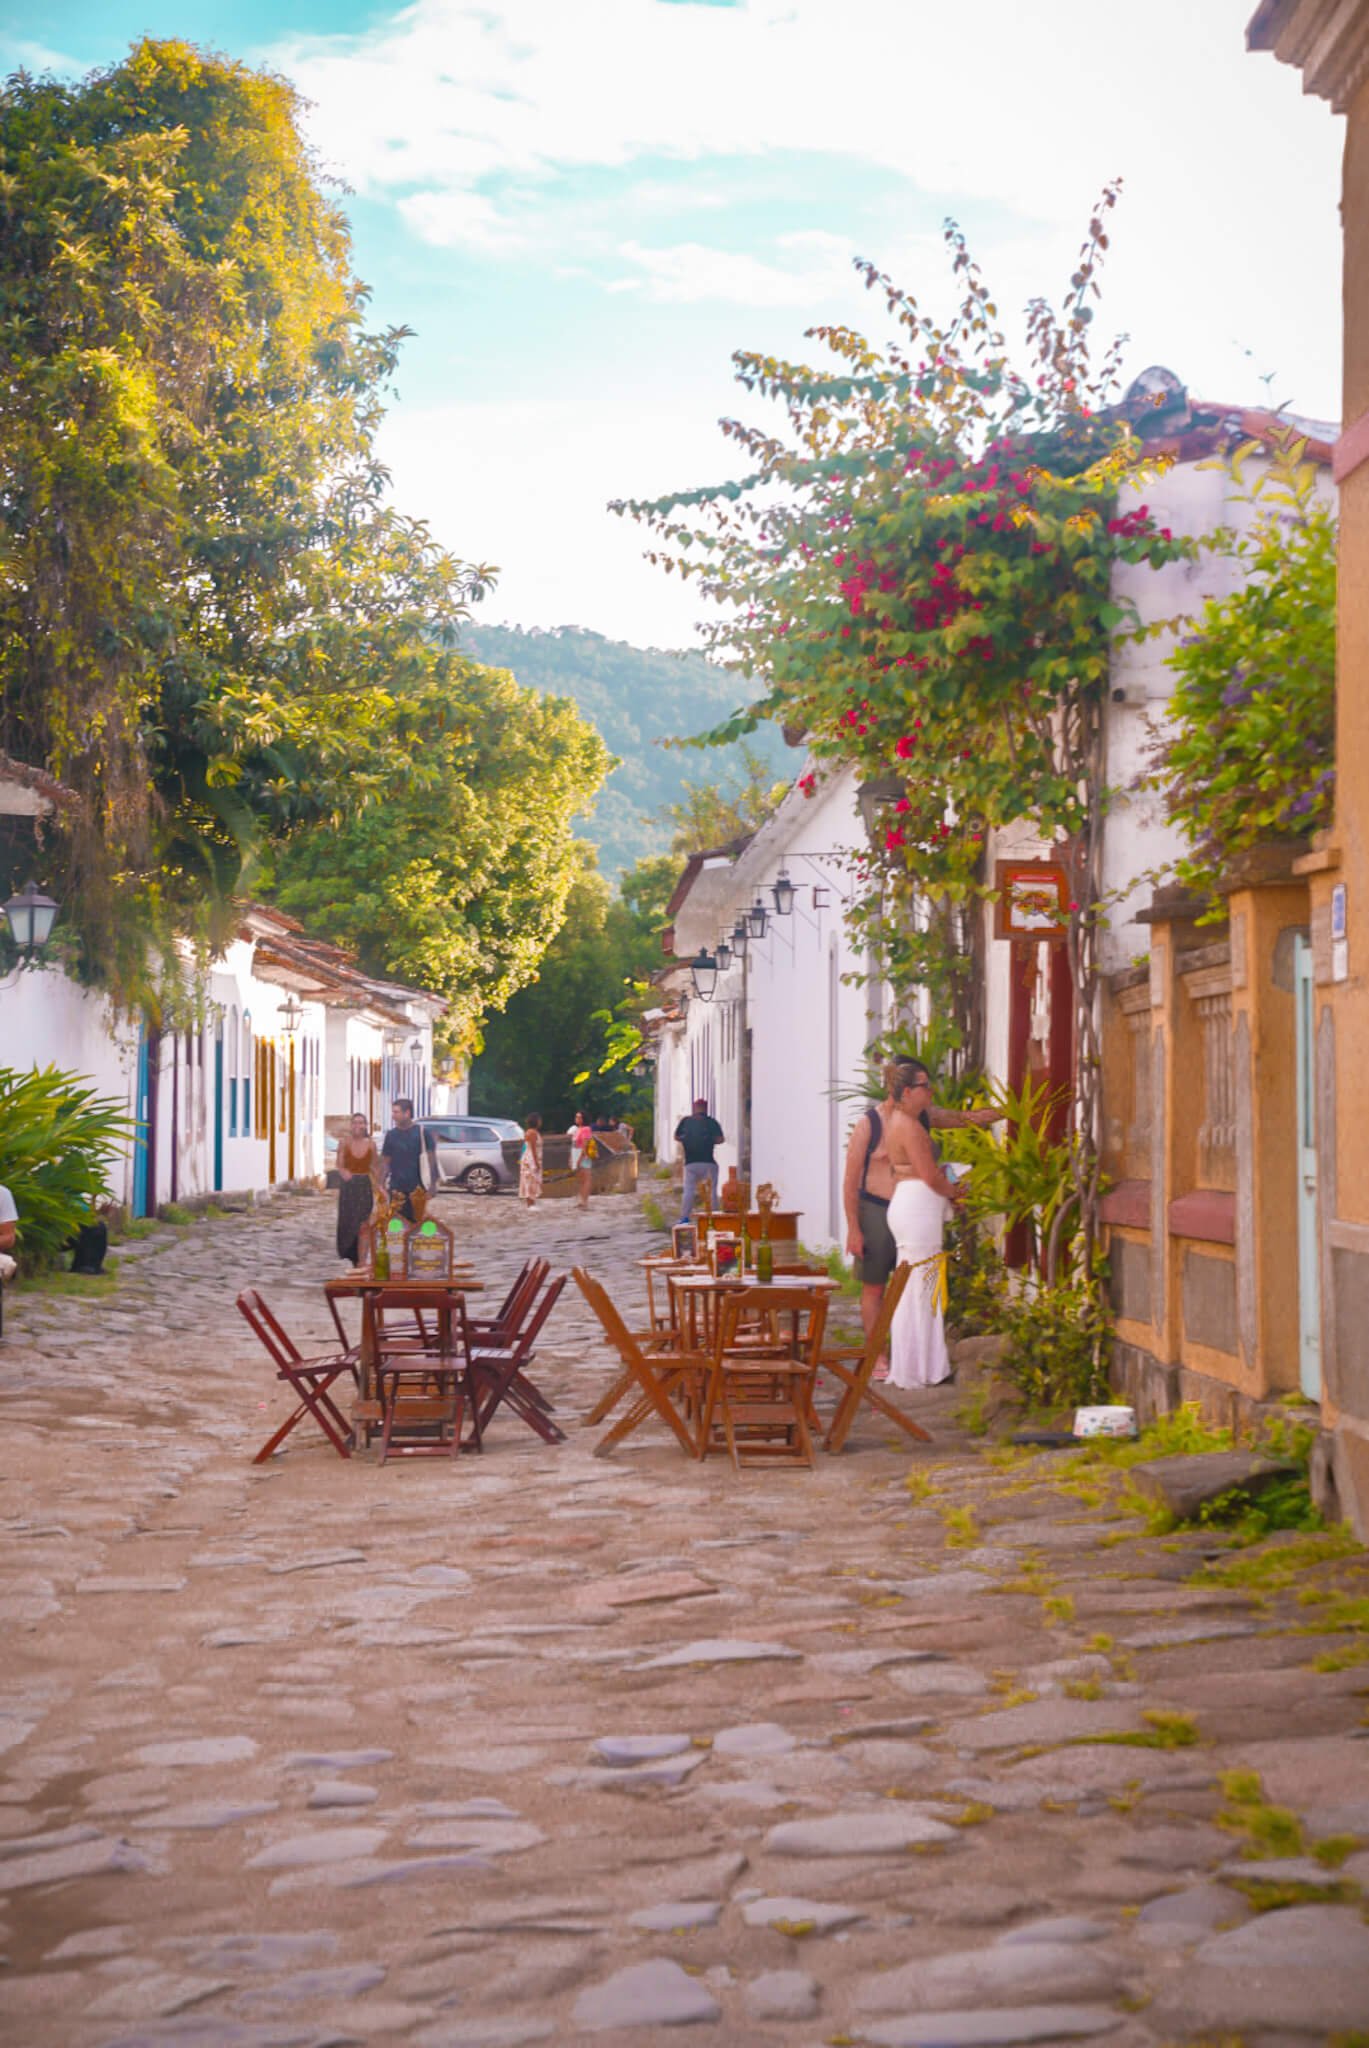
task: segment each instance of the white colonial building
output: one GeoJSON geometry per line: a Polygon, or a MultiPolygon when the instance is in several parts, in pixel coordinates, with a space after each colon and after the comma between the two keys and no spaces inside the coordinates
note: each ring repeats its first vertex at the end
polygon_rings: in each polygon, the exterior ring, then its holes
{"type": "MultiPolygon", "coordinates": [[[[926,1022],[917,998],[897,1017],[866,953],[854,945],[843,913],[855,889],[850,865],[876,828],[878,784],[862,792],[856,773],[808,764],[814,795],[797,782],[773,817],[749,840],[692,856],[670,903],[661,1006],[648,1020],[657,1058],[656,1153],[661,1162],[675,1158],[674,1129],[694,1097],[703,1096],[727,1133],[719,1164],[779,1187],[783,1207],[801,1209],[800,1234],[815,1249],[844,1236],[840,1191],[845,1140],[871,1079],[869,1048],[893,1024],[926,1022]],[[716,958],[720,938],[732,956],[707,1002],[696,993],[688,962],[704,948],[716,958]],[[755,905],[766,911],[764,935],[736,946],[731,934],[755,905]]],[[[1059,852],[1022,824],[993,835],[986,853],[1002,902],[983,907],[985,1068],[1014,1088],[1029,1076],[1067,1086],[1072,1072],[1073,1003],[1066,949],[1059,941],[1069,899],[1059,852]]],[[[1175,678],[1167,664],[1176,635],[1162,632],[1116,645],[1105,717],[1106,777],[1115,794],[1104,834],[1103,893],[1112,905],[1101,951],[1104,974],[1116,973],[1149,949],[1149,926],[1137,919],[1150,900],[1156,874],[1171,870],[1183,847],[1158,794],[1140,786],[1163,728],[1175,678]]],[[[1173,466],[1122,493],[1119,513],[1146,505],[1159,525],[1196,538],[1225,527],[1243,531],[1258,514],[1222,459],[1240,441],[1268,442],[1289,423],[1278,416],[1192,404],[1167,372],[1137,380],[1137,408],[1159,405],[1153,444],[1173,466]]],[[[1230,554],[1206,552],[1160,570],[1119,564],[1113,590],[1148,624],[1195,615],[1207,599],[1239,589],[1245,570],[1230,554]]],[[[1327,463],[1332,430],[1305,422],[1321,493],[1332,493],[1327,463]]]]}

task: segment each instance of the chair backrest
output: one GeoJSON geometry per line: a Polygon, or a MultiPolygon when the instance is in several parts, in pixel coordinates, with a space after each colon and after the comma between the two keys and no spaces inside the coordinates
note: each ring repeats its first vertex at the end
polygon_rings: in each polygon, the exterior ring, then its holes
{"type": "Polygon", "coordinates": [[[538,1292],[550,1270],[550,1262],[542,1257],[528,1261],[494,1321],[511,1338],[516,1335],[537,1297],[538,1292]]]}
{"type": "Polygon", "coordinates": [[[807,1320],[797,1341],[811,1359],[815,1356],[825,1329],[830,1289],[824,1287],[782,1286],[754,1283],[729,1291],[724,1297],[719,1318],[717,1341],[720,1353],[727,1351],[735,1341],[738,1327],[745,1318],[757,1315],[784,1315],[807,1320]]]}
{"type": "Polygon", "coordinates": [[[639,1369],[644,1368],[644,1361],[639,1347],[600,1282],[581,1267],[574,1267],[573,1276],[584,1298],[597,1317],[611,1346],[618,1352],[624,1363],[639,1369]]]}
{"type": "Polygon", "coordinates": [[[529,1322],[516,1339],[516,1347],[523,1358],[528,1357],[552,1309],[556,1304],[564,1288],[568,1275],[561,1274],[547,1286],[529,1322]]]}
{"type": "Polygon", "coordinates": [[[238,1295],[235,1304],[281,1373],[287,1373],[296,1369],[302,1362],[302,1355],[256,1289],[246,1289],[238,1295]]]}
{"type": "Polygon", "coordinates": [[[415,1315],[425,1342],[429,1342],[423,1319],[424,1312],[434,1314],[439,1344],[446,1316],[451,1316],[453,1333],[452,1349],[469,1353],[468,1321],[465,1300],[461,1294],[440,1286],[425,1288],[410,1284],[400,1288],[379,1288],[372,1295],[371,1302],[378,1329],[383,1330],[385,1313],[415,1315]]]}
{"type": "Polygon", "coordinates": [[[904,1261],[898,1265],[886,1285],[879,1315],[865,1347],[863,1356],[865,1361],[876,1361],[886,1353],[894,1318],[912,1272],[912,1265],[904,1261]]]}

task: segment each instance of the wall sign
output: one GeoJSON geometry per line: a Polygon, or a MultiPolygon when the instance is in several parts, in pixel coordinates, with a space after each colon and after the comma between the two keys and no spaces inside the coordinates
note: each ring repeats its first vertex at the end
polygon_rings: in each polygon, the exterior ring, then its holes
{"type": "Polygon", "coordinates": [[[995,936],[999,938],[1056,941],[1064,939],[1068,933],[1070,894],[1065,868],[1059,863],[999,860],[996,867],[995,936]]]}
{"type": "Polygon", "coordinates": [[[1331,979],[1338,982],[1348,979],[1348,912],[1346,883],[1336,883],[1331,892],[1331,979]]]}

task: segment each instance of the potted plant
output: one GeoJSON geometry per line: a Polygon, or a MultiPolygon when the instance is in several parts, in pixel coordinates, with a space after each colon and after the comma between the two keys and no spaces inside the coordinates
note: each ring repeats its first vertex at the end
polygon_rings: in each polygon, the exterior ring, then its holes
{"type": "Polygon", "coordinates": [[[109,1242],[108,1217],[119,1205],[112,1196],[106,1194],[97,1197],[90,1203],[88,1215],[79,1225],[70,1243],[73,1254],[71,1272],[96,1276],[102,1272],[109,1242]]]}

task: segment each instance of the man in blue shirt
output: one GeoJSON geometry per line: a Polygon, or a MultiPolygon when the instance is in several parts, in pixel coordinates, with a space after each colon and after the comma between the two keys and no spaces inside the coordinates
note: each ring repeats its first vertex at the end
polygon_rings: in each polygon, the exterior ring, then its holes
{"type": "Polygon", "coordinates": [[[393,1193],[403,1194],[402,1214],[411,1221],[415,1220],[412,1196],[423,1181],[422,1165],[425,1146],[428,1160],[430,1186],[435,1193],[439,1183],[436,1159],[436,1140],[431,1128],[423,1132],[415,1125],[412,1099],[396,1098],[392,1106],[393,1125],[385,1137],[382,1147],[386,1184],[393,1193]]]}
{"type": "Polygon", "coordinates": [[[710,1182],[716,1208],[718,1188],[718,1167],[714,1158],[714,1147],[725,1139],[722,1127],[709,1113],[706,1098],[697,1098],[693,1104],[692,1114],[681,1119],[675,1130],[675,1139],[682,1146],[684,1159],[682,1206],[679,1222],[683,1224],[690,1219],[695,1189],[704,1179],[710,1182]]]}

